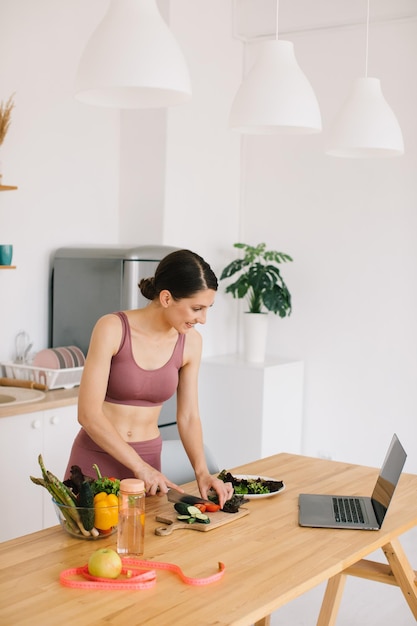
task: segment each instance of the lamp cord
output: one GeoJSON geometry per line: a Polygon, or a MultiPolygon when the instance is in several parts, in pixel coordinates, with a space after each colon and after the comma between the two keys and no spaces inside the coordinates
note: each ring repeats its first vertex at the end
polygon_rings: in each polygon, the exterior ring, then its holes
{"type": "Polygon", "coordinates": [[[368,75],[368,60],[369,40],[369,27],[370,7],[370,0],[367,0],[367,13],[366,34],[366,46],[365,67],[365,76],[367,79],[368,75]]]}
{"type": "Polygon", "coordinates": [[[278,40],[278,24],[279,6],[279,0],[276,0],[276,22],[275,35],[275,39],[278,40]]]}

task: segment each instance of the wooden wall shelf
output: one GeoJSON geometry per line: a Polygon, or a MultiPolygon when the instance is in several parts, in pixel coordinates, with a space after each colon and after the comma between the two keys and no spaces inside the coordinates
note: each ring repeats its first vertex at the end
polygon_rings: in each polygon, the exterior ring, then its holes
{"type": "Polygon", "coordinates": [[[8,265],[0,265],[0,270],[9,269],[16,269],[16,266],[8,265]]]}

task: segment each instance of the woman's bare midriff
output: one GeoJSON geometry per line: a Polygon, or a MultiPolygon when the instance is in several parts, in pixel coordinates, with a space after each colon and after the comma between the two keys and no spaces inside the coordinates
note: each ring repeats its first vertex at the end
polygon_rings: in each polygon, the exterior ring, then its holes
{"type": "Polygon", "coordinates": [[[124,441],[129,442],[147,441],[159,437],[158,418],[162,407],[141,407],[103,402],[103,411],[106,416],[114,426],[124,441]]]}

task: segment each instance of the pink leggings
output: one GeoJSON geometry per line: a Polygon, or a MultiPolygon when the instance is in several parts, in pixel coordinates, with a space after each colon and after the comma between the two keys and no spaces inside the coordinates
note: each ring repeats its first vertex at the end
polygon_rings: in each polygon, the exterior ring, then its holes
{"type": "MultiPolygon", "coordinates": [[[[72,465],[78,465],[85,476],[97,477],[92,465],[96,463],[101,472],[102,476],[114,477],[120,479],[133,477],[132,471],[123,465],[97,445],[89,436],[82,427],[74,441],[64,478],[64,481],[70,477],[70,470],[72,465]]],[[[140,442],[133,442],[129,444],[144,461],[159,471],[161,470],[161,459],[162,439],[160,436],[151,440],[140,442]]]]}

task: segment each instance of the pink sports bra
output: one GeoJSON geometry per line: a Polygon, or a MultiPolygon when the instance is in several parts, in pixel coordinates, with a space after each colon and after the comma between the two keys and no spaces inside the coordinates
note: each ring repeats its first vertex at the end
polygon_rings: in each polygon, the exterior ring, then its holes
{"type": "Polygon", "coordinates": [[[116,312],[122,323],[122,337],[120,346],[118,351],[112,358],[105,401],[118,404],[149,407],[160,406],[176,392],[179,376],[178,372],[182,365],[185,335],[180,333],[173,352],[167,363],[160,368],[153,370],[146,370],[142,368],[135,362],[132,351],[130,328],[126,314],[122,312],[116,312]]]}

